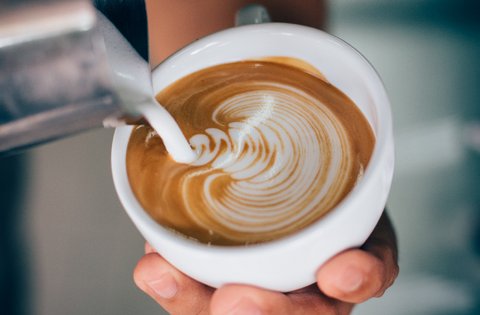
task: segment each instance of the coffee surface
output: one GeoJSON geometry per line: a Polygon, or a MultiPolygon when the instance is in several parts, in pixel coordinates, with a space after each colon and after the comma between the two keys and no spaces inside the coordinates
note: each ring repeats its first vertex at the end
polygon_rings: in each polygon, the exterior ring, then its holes
{"type": "Polygon", "coordinates": [[[127,149],[127,171],[132,190],[143,207],[157,222],[186,236],[205,243],[220,245],[237,245],[264,242],[291,234],[313,223],[338,204],[361,177],[373,150],[375,139],[369,124],[360,111],[350,99],[315,72],[282,63],[260,60],[224,64],[200,70],[177,81],[157,95],[157,99],[172,114],[199,157],[191,164],[178,164],[171,159],[158,135],[149,126],[137,126],[132,133],[127,149]]]}

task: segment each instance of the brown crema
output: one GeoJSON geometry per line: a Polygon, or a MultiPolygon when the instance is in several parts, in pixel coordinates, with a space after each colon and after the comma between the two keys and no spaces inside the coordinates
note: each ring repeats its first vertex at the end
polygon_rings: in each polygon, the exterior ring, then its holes
{"type": "Polygon", "coordinates": [[[191,74],[175,82],[157,95],[157,99],[173,116],[198,155],[198,159],[190,165],[175,163],[168,155],[161,140],[151,128],[143,125],[135,127],[130,139],[127,152],[127,171],[132,190],[143,207],[158,223],[187,237],[205,243],[217,245],[240,245],[264,242],[289,235],[315,222],[338,204],[352,189],[363,173],[372,153],[375,141],[370,125],[361,112],[347,96],[324,80],[323,76],[301,62],[275,57],[270,60],[244,61],[210,67],[191,74]]]}

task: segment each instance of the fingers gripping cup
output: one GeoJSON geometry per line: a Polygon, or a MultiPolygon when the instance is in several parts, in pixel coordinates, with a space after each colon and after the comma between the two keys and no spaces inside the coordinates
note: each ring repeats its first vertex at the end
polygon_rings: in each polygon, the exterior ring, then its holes
{"type": "Polygon", "coordinates": [[[279,22],[236,27],[203,38],[189,45],[172,56],[153,71],[153,85],[160,101],[175,118],[199,156],[191,165],[178,164],[169,159],[159,139],[146,127],[124,127],[116,129],[112,150],[112,167],[114,182],[120,199],[131,219],[148,242],[167,260],[187,275],[210,286],[217,287],[227,283],[243,283],[281,291],[291,291],[315,282],[315,272],[324,262],[342,250],[362,245],[372,231],[381,215],[389,192],[393,171],[393,147],[391,114],[388,99],[380,79],[369,63],[353,48],[339,39],[318,30],[279,22]]]}

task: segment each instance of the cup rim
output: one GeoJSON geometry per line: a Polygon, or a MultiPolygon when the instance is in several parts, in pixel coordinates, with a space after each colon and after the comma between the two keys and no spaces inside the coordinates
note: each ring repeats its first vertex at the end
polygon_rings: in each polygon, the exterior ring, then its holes
{"type": "MultiPolygon", "coordinates": [[[[375,113],[383,118],[375,134],[375,145],[368,165],[362,177],[349,193],[332,209],[316,221],[296,232],[270,241],[244,246],[238,246],[210,245],[198,242],[162,226],[147,214],[134,195],[128,181],[125,164],[125,155],[129,137],[133,126],[119,127],[115,132],[112,147],[112,170],[114,182],[120,199],[126,211],[134,221],[141,220],[144,227],[157,235],[161,235],[164,240],[188,250],[230,255],[262,252],[284,247],[289,244],[301,243],[305,239],[309,239],[321,230],[323,226],[332,224],[331,221],[340,220],[343,215],[355,208],[353,204],[357,198],[356,196],[366,189],[367,184],[375,174],[382,171],[380,162],[389,149],[388,143],[393,138],[391,109],[384,85],[377,72],[369,61],[358,51],[352,46],[340,38],[315,28],[300,25],[285,23],[265,23],[261,24],[239,26],[227,29],[201,38],[179,50],[152,70],[152,83],[154,87],[154,93],[159,91],[155,89],[157,78],[161,77],[161,72],[166,71],[173,66],[177,59],[183,58],[210,44],[220,37],[227,36],[231,38],[239,33],[252,32],[283,33],[287,32],[291,35],[312,36],[320,40],[326,40],[335,44],[348,53],[349,57],[362,69],[362,76],[376,88],[371,91],[375,95],[373,103],[378,103],[375,107],[375,113]],[[116,149],[120,145],[121,152],[120,157],[116,149]]],[[[217,64],[225,63],[220,60],[217,64]]]]}

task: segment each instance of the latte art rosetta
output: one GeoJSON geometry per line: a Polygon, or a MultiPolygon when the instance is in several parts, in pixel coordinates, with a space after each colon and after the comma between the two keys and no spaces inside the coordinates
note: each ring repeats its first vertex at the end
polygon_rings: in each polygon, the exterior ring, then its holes
{"type": "Polygon", "coordinates": [[[215,244],[242,244],[262,242],[288,235],[312,223],[334,207],[353,187],[368,162],[374,141],[370,128],[360,112],[346,96],[320,78],[295,68],[275,63],[251,61],[228,64],[202,70],[178,81],[159,95],[159,100],[173,115],[189,139],[191,145],[198,155],[198,159],[190,165],[176,164],[169,158],[158,137],[147,127],[137,127],[131,138],[127,160],[130,181],[136,195],[146,210],[160,223],[200,241],[215,244]]]}
{"type": "Polygon", "coordinates": [[[252,90],[235,96],[220,104],[213,114],[213,121],[221,124],[225,121],[230,121],[227,133],[215,128],[206,129],[206,133],[193,136],[190,140],[191,146],[200,153],[200,158],[193,165],[208,165],[207,174],[204,169],[193,171],[185,177],[183,184],[184,200],[189,215],[203,226],[219,225],[228,229],[248,233],[287,233],[294,230],[324,209],[328,209],[337,192],[341,192],[343,186],[349,183],[348,172],[338,172],[341,168],[345,170],[351,168],[353,163],[348,160],[350,148],[347,136],[329,110],[319,102],[301,91],[278,84],[259,84],[251,83],[252,90]],[[196,177],[202,181],[203,190],[198,191],[196,177]],[[216,198],[218,189],[226,191],[220,198],[216,198]],[[208,212],[208,219],[202,216],[196,214],[208,212]],[[197,193],[198,198],[189,198],[197,193]],[[203,204],[197,202],[201,197],[203,204]],[[223,185],[225,181],[229,182],[227,186],[223,185]],[[330,191],[329,198],[324,198],[330,191]]]}

